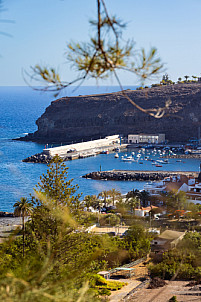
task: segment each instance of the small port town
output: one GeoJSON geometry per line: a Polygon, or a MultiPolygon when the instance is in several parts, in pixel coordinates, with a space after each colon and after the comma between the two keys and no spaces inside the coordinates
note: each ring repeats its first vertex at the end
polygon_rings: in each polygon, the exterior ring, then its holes
{"type": "Polygon", "coordinates": [[[171,186],[167,183],[176,183],[178,189],[185,191],[189,200],[195,203],[201,203],[201,182],[198,165],[197,171],[179,171],[184,157],[187,161],[190,158],[201,159],[201,147],[199,147],[198,141],[192,143],[182,144],[167,144],[165,141],[165,134],[142,134],[138,135],[129,135],[127,139],[123,138],[119,135],[112,135],[101,139],[50,148],[46,145],[43,152],[24,159],[25,162],[42,163],[49,163],[50,161],[55,155],[59,155],[64,160],[73,160],[80,159],[101,154],[113,153],[115,158],[124,162],[135,162],[142,165],[145,161],[149,162],[149,167],[154,168],[147,171],[138,168],[137,170],[117,170],[113,169],[112,171],[93,171],[81,177],[97,180],[133,181],[158,182],[158,185],[149,183],[143,187],[150,194],[157,194],[165,190],[166,186],[171,186]],[[175,158],[178,165],[178,170],[170,171],[167,167],[171,158],[175,158]],[[120,152],[125,155],[119,156],[120,152]],[[126,151],[129,155],[125,154],[126,151]],[[136,150],[133,152],[130,150],[136,150]]]}
{"type": "MultiPolygon", "coordinates": [[[[150,162],[150,166],[164,169],[155,171],[129,170],[126,171],[120,170],[92,172],[82,177],[88,178],[110,180],[125,180],[127,181],[138,180],[150,181],[144,186],[144,190],[148,192],[150,196],[157,196],[162,192],[177,188],[177,192],[182,191],[186,192],[187,200],[197,204],[201,204],[201,173],[194,171],[167,171],[165,168],[171,159],[175,158],[179,166],[182,162],[183,158],[201,158],[201,149],[198,143],[196,146],[191,144],[166,144],[164,135],[162,142],[159,135],[133,135],[133,138],[129,137],[125,139],[118,135],[112,135],[102,139],[50,148],[47,145],[40,154],[33,155],[23,161],[25,162],[42,163],[49,163],[54,156],[58,155],[64,160],[81,160],[84,158],[97,155],[102,153],[105,154],[112,153],[116,159],[125,162],[135,162],[143,165],[144,162],[150,162]],[[124,151],[129,154],[120,155],[120,151],[124,151]]],[[[147,219],[150,232],[155,232],[160,235],[151,242],[151,253],[159,253],[173,248],[184,237],[187,227],[193,227],[195,220],[191,219],[178,221],[181,231],[175,231],[173,223],[176,221],[163,220],[164,211],[156,213],[152,218],[151,210],[163,209],[163,204],[154,205],[149,202],[145,205],[134,209],[135,216],[144,217],[150,219],[150,223],[147,219]],[[168,228],[160,234],[161,227],[168,228]]],[[[118,277],[120,273],[126,275],[128,283],[120,293],[112,293],[110,301],[127,301],[118,299],[118,295],[126,299],[138,290],[138,285],[143,288],[147,283],[147,275],[143,271],[138,274],[138,270],[143,263],[145,271],[148,259],[142,258],[138,260],[122,266],[114,268],[109,271],[101,271],[98,274],[109,280],[111,276],[118,277]],[[143,276],[146,281],[136,281],[138,276],[143,276]]],[[[87,229],[87,232],[98,234],[106,233],[123,238],[130,225],[124,225],[101,227],[98,222],[87,229]]],[[[179,215],[181,216],[187,214],[182,210],[179,215]]],[[[98,214],[105,214],[104,211],[98,214]]]]}

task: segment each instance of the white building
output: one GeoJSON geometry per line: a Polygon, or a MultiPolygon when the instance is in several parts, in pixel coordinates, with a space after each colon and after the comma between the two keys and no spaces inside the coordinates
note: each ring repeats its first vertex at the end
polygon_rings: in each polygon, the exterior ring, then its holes
{"type": "Polygon", "coordinates": [[[128,137],[128,143],[132,144],[147,143],[153,144],[164,143],[165,141],[165,134],[129,134],[128,137]]]}
{"type": "Polygon", "coordinates": [[[186,193],[187,198],[189,202],[197,203],[201,204],[201,183],[196,181],[193,182],[195,183],[190,184],[188,187],[188,191],[186,193]]]}
{"type": "Polygon", "coordinates": [[[153,209],[157,209],[159,207],[153,206],[149,206],[145,208],[143,207],[142,207],[139,209],[135,209],[135,215],[141,217],[147,217],[149,216],[149,212],[153,209]]]}
{"type": "Polygon", "coordinates": [[[158,182],[151,182],[144,185],[144,190],[148,192],[151,196],[158,196],[162,193],[169,191],[183,191],[187,192],[188,190],[188,177],[184,175],[175,175],[177,176],[167,177],[166,177],[162,180],[158,182]]]}
{"type": "Polygon", "coordinates": [[[190,176],[188,177],[184,175],[178,175],[174,177],[167,177],[162,180],[159,182],[151,182],[144,185],[144,190],[148,192],[151,196],[159,196],[161,193],[166,192],[175,191],[173,192],[178,192],[182,191],[186,193],[187,201],[190,202],[197,203],[201,204],[201,182],[200,182],[194,177],[190,176]]]}

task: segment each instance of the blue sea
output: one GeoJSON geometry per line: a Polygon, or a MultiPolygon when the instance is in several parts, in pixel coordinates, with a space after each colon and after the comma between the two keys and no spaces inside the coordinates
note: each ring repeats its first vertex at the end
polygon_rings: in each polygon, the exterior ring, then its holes
{"type": "MultiPolygon", "coordinates": [[[[38,92],[28,87],[0,87],[0,211],[13,211],[13,204],[22,197],[28,197],[33,193],[33,189],[38,182],[41,174],[46,173],[47,166],[43,164],[22,163],[23,159],[29,156],[40,152],[44,149],[44,145],[31,142],[16,141],[11,139],[23,136],[27,133],[31,133],[37,130],[35,122],[44,112],[46,107],[55,99],[51,93],[38,92]]],[[[125,193],[133,189],[143,189],[144,182],[108,181],[98,181],[81,178],[81,176],[90,172],[99,170],[101,165],[102,170],[122,169],[133,170],[156,170],[160,168],[153,167],[149,161],[144,161],[143,165],[135,162],[123,162],[121,159],[122,152],[118,159],[114,158],[114,153],[108,154],[103,154],[95,157],[65,162],[69,168],[68,173],[69,179],[74,178],[73,184],[79,184],[79,192],[82,192],[84,196],[88,194],[97,194],[104,190],[115,188],[125,193]]],[[[84,86],[73,92],[73,88],[63,92],[63,96],[83,95],[118,91],[119,87],[89,87],[84,86]]],[[[185,162],[179,163],[173,158],[168,165],[164,165],[163,170],[171,170],[198,171],[199,167],[200,161],[195,159],[185,160],[185,162]]],[[[125,87],[125,89],[134,89],[137,87],[125,87]]]]}

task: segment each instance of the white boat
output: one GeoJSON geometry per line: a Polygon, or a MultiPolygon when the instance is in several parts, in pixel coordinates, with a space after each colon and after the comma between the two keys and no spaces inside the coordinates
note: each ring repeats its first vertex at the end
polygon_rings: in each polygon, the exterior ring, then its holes
{"type": "Polygon", "coordinates": [[[114,157],[117,158],[119,158],[119,156],[117,152],[114,157]]]}
{"type": "Polygon", "coordinates": [[[122,155],[121,159],[124,161],[134,161],[134,158],[131,156],[125,157],[127,156],[123,157],[122,155]]]}

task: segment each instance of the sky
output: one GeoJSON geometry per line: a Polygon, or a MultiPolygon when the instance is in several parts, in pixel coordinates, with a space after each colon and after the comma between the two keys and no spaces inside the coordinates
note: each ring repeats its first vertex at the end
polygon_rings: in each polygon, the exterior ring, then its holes
{"type": "MultiPolygon", "coordinates": [[[[67,42],[74,41],[88,41],[91,33],[91,28],[88,21],[96,16],[96,0],[3,0],[3,9],[0,13],[0,31],[7,34],[0,34],[0,86],[22,86],[26,85],[22,75],[22,70],[30,71],[30,67],[37,64],[55,67],[60,73],[64,80],[69,81],[75,79],[78,75],[71,67],[65,58],[67,42]],[[4,20],[12,20],[12,23],[2,22],[4,20]]],[[[117,16],[127,23],[127,27],[123,33],[123,40],[132,39],[136,42],[136,49],[143,47],[148,51],[152,46],[156,47],[161,59],[165,64],[166,71],[172,80],[177,81],[178,77],[183,77],[187,75],[201,76],[201,0],[171,0],[167,1],[159,0],[105,0],[109,13],[117,16]]],[[[120,78],[123,85],[139,85],[138,79],[130,73],[122,72],[120,78]]],[[[109,79],[106,81],[99,81],[97,85],[116,85],[115,79],[109,79]]],[[[89,80],[83,85],[96,85],[97,83],[93,80],[89,80]]],[[[158,79],[151,82],[160,81],[162,75],[158,79]]]]}

